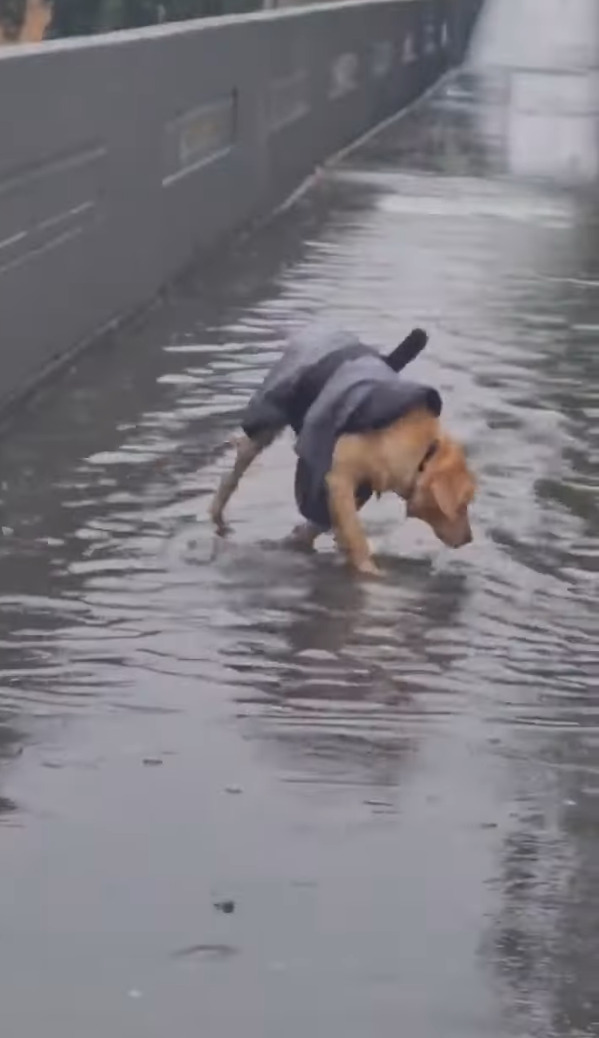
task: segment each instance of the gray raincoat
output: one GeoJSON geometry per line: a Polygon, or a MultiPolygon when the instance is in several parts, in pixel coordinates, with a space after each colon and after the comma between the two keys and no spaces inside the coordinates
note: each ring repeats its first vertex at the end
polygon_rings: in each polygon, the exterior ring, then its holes
{"type": "MultiPolygon", "coordinates": [[[[298,458],[295,482],[296,501],[301,515],[324,530],[331,528],[326,482],[337,440],[342,434],[365,432],[383,428],[414,409],[426,406],[436,417],[441,413],[442,403],[440,395],[434,388],[405,380],[397,375],[377,350],[360,342],[352,333],[319,325],[307,328],[290,340],[288,347],[249,402],[242,419],[242,427],[248,436],[270,438],[290,424],[297,434],[296,451],[298,458]]],[[[370,498],[373,489],[365,485],[358,490],[357,501],[360,507],[370,498]]]]}

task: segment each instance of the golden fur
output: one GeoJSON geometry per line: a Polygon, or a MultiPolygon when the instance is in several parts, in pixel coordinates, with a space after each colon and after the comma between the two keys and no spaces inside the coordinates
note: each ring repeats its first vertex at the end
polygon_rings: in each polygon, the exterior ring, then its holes
{"type": "MultiPolygon", "coordinates": [[[[426,410],[419,408],[383,429],[363,434],[346,434],[338,439],[327,479],[330,513],[337,542],[353,569],[364,574],[378,575],[379,571],[372,557],[356,505],[356,491],[360,485],[369,484],[377,495],[391,491],[407,502],[407,515],[425,521],[444,544],[456,548],[469,543],[472,538],[468,509],[475,492],[474,480],[468,469],[463,450],[441,427],[439,420],[426,410]],[[422,461],[433,441],[437,443],[437,449],[419,472],[422,461]]],[[[221,533],[225,530],[224,508],[249,465],[275,437],[271,434],[262,441],[251,440],[245,436],[240,439],[234,468],[223,478],[212,502],[211,518],[221,533]]],[[[298,545],[311,548],[322,531],[310,523],[303,523],[294,530],[291,540],[298,545]]]]}
{"type": "Polygon", "coordinates": [[[331,514],[338,542],[354,568],[364,573],[378,573],[355,504],[355,493],[360,484],[368,483],[377,494],[392,492],[408,502],[407,515],[426,521],[442,542],[450,547],[461,547],[472,539],[468,508],[475,491],[474,480],[467,467],[463,450],[454,440],[442,431],[439,420],[423,409],[410,413],[384,429],[366,434],[341,436],[337,443],[327,480],[331,514]],[[436,440],[439,445],[420,473],[419,467],[428,448],[436,440]]]}

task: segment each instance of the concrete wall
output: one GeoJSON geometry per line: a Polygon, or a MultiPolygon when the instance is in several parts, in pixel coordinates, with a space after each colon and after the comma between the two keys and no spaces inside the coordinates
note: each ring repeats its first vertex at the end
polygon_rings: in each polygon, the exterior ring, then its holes
{"type": "Polygon", "coordinates": [[[280,202],[321,160],[412,99],[461,56],[480,0],[370,0],[192,23],[10,50],[0,57],[0,407],[32,385],[44,371],[118,317],[142,305],[200,249],[280,202]]]}

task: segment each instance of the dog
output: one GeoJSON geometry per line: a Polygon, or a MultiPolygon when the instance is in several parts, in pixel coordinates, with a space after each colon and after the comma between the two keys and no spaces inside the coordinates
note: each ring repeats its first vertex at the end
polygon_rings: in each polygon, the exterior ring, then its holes
{"type": "Polygon", "coordinates": [[[347,331],[311,326],[293,338],[250,401],[241,420],[242,431],[232,469],[224,475],[211,503],[210,516],[219,534],[227,532],[224,509],[250,464],[289,426],[295,431],[297,460],[295,487],[296,501],[304,520],[293,532],[287,543],[312,550],[317,537],[331,529],[354,571],[370,576],[380,575],[359,518],[359,510],[372,495],[393,492],[405,501],[407,515],[427,522],[442,543],[456,549],[473,540],[468,510],[476,489],[462,447],[442,429],[439,417],[442,405],[438,391],[396,377],[423,349],[429,338],[422,329],[415,329],[386,357],[347,331]]]}

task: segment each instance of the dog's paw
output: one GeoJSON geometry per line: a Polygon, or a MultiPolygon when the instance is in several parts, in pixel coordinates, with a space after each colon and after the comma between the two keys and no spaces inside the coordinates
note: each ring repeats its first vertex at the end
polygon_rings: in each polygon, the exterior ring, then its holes
{"type": "Polygon", "coordinates": [[[231,526],[225,520],[222,513],[210,511],[210,519],[215,529],[217,536],[224,537],[230,532],[231,526]]]}
{"type": "Polygon", "coordinates": [[[359,575],[368,577],[379,578],[383,576],[383,572],[372,559],[368,559],[354,566],[355,570],[359,575]]]}
{"type": "Polygon", "coordinates": [[[315,534],[308,524],[300,524],[294,528],[290,534],[283,540],[283,547],[302,552],[310,552],[314,550],[315,534]]]}

